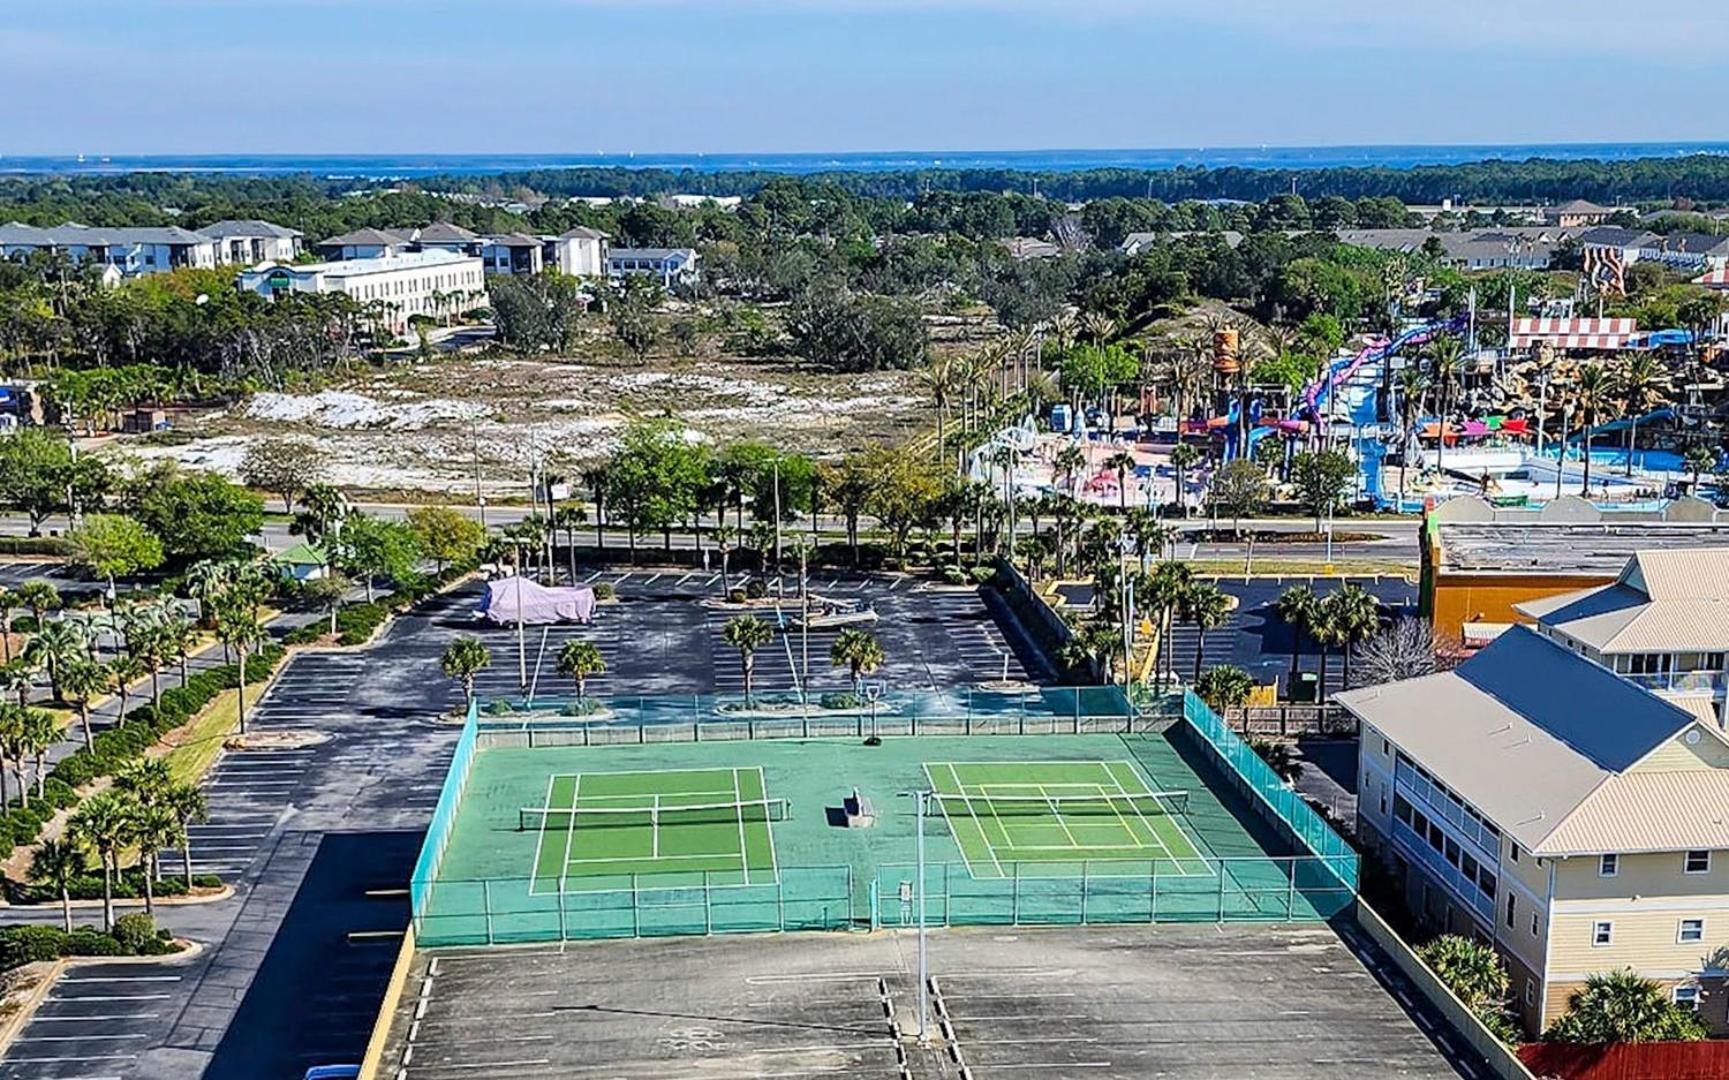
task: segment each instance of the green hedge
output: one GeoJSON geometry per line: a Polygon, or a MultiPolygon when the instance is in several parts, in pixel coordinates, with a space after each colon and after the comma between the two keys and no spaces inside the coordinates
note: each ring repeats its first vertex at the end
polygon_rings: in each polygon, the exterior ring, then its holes
{"type": "MultiPolygon", "coordinates": [[[[354,646],[366,643],[393,614],[406,610],[435,594],[441,589],[474,569],[474,563],[448,565],[442,572],[429,575],[416,575],[397,582],[392,593],[376,601],[351,604],[339,609],[335,620],[337,644],[344,646],[354,646]]],[[[312,644],[322,639],[327,633],[327,621],[322,619],[290,631],[284,637],[284,642],[293,645],[312,644]]]]}
{"type": "MultiPolygon", "coordinates": [[[[39,801],[33,795],[28,808],[15,797],[0,815],[0,848],[10,852],[10,848],[35,842],[54,810],[75,805],[79,801],[74,790],[99,778],[113,775],[126,765],[139,758],[166,733],[185,724],[221,692],[234,686],[239,670],[235,663],[192,674],[185,684],[163,691],[158,705],[143,704],[131,710],[122,723],[95,734],[92,749],[80,748],[54,766],[44,781],[45,797],[39,801]]],[[[272,642],[247,659],[246,683],[259,684],[270,677],[286,652],[281,646],[272,642]]]]}
{"type": "Polygon", "coordinates": [[[67,539],[59,537],[0,536],[0,556],[30,556],[71,557],[74,553],[73,545],[67,539]]]}
{"type": "Polygon", "coordinates": [[[142,913],[130,913],[117,918],[113,933],[109,933],[90,927],[79,927],[69,933],[53,925],[17,925],[0,928],[0,971],[10,970],[30,962],[52,961],[64,957],[153,956],[170,954],[180,951],[166,930],[159,930],[150,915],[142,913]]]}
{"type": "MultiPolygon", "coordinates": [[[[56,904],[60,902],[59,892],[52,886],[6,881],[5,890],[8,901],[14,904],[56,904]]],[[[122,869],[113,883],[113,896],[117,899],[141,899],[145,896],[143,871],[139,866],[122,869]]],[[[102,896],[102,879],[99,873],[91,873],[72,881],[70,891],[72,900],[100,900],[102,896]]],[[[185,896],[189,892],[184,875],[167,875],[153,883],[151,891],[156,898],[185,896]]],[[[220,876],[211,874],[193,874],[193,887],[220,889],[224,883],[220,876]]]]}

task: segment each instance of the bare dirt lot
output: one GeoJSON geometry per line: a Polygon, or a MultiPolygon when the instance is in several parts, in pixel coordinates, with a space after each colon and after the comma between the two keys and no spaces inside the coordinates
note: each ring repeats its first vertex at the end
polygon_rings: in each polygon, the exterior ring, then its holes
{"type": "Polygon", "coordinates": [[[719,444],[743,438],[762,438],[789,449],[825,454],[899,438],[928,422],[930,411],[910,372],[884,372],[853,375],[797,369],[790,361],[751,361],[729,358],[655,359],[644,365],[612,357],[547,359],[459,354],[369,370],[313,393],[261,393],[223,413],[192,418],[171,439],[125,440],[123,450],[235,475],[248,443],[267,434],[314,439],[327,453],[335,483],[352,489],[472,493],[477,465],[484,486],[497,493],[520,490],[526,482],[526,462],[531,454],[577,461],[604,456],[632,417],[674,416],[695,438],[719,444]]]}

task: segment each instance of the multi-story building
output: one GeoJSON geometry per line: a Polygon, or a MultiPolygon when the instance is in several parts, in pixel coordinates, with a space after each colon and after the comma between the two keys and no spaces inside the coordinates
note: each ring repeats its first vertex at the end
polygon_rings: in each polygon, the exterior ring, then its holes
{"type": "Polygon", "coordinates": [[[1393,874],[1412,912],[1432,932],[1453,932],[1491,943],[1509,964],[1515,1007],[1529,1033],[1541,1032],[1567,1011],[1567,999],[1592,973],[1627,968],[1661,984],[1675,1001],[1697,1007],[1713,1033],[1729,1032],[1729,787],[1729,745],[1719,728],[1529,627],[1516,625],[1451,672],[1339,693],[1335,699],[1360,722],[1358,831],[1366,849],[1393,874]]]}
{"type": "Polygon", "coordinates": [[[1614,583],[1520,603],[1515,610],[1535,620],[1537,632],[1680,705],[1690,713],[1721,728],[1725,722],[1725,688],[1729,681],[1725,658],[1729,653],[1729,546],[1642,551],[1632,556],[1614,583]]]}
{"type": "Polygon", "coordinates": [[[438,317],[468,305],[475,294],[484,289],[484,274],[480,258],[439,250],[300,265],[264,265],[240,273],[238,287],[272,297],[288,292],[344,293],[363,305],[376,305],[395,334],[405,332],[412,316],[438,317]]]}
{"type": "Polygon", "coordinates": [[[415,232],[364,227],[320,242],[317,246],[320,255],[335,262],[386,257],[415,251],[415,232]]]}
{"type": "Polygon", "coordinates": [[[593,229],[578,226],[556,237],[543,237],[543,259],[546,265],[568,275],[579,277],[601,277],[607,274],[608,256],[607,234],[593,229]]]}
{"type": "Polygon", "coordinates": [[[216,255],[218,263],[252,265],[267,261],[289,262],[298,258],[301,252],[302,232],[260,220],[224,220],[199,228],[198,232],[217,241],[216,255]]]}
{"type": "Polygon", "coordinates": [[[658,278],[663,286],[670,291],[680,286],[694,284],[698,278],[698,253],[691,249],[651,248],[613,248],[607,255],[608,274],[615,278],[638,275],[652,275],[658,278]]]}
{"type": "Polygon", "coordinates": [[[60,252],[75,263],[93,262],[113,269],[122,277],[186,268],[212,268],[218,264],[218,241],[213,237],[176,226],[130,227],[95,227],[72,223],[47,228],[14,223],[0,225],[0,255],[9,258],[25,257],[36,252],[60,252]]]}

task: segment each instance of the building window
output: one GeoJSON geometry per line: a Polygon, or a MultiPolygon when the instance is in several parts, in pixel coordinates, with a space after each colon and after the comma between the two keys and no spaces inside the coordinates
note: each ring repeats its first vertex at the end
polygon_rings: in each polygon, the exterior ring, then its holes
{"type": "Polygon", "coordinates": [[[1510,892],[1507,898],[1506,907],[1506,923],[1509,928],[1513,928],[1515,924],[1516,908],[1516,895],[1510,892]]]}
{"type": "Polygon", "coordinates": [[[1684,863],[1684,873],[1691,874],[1705,874],[1710,872],[1711,854],[1707,849],[1702,851],[1688,851],[1685,856],[1684,863]]]}
{"type": "Polygon", "coordinates": [[[1390,741],[1384,737],[1381,739],[1382,751],[1383,757],[1390,754],[1390,741]]]}
{"type": "Polygon", "coordinates": [[[1618,854],[1601,854],[1599,865],[1599,877],[1615,877],[1618,873],[1618,854]]]}
{"type": "Polygon", "coordinates": [[[1528,978],[1525,981],[1525,988],[1524,995],[1525,1003],[1530,1006],[1535,1006],[1537,1002],[1537,986],[1534,979],[1528,978]]]}
{"type": "Polygon", "coordinates": [[[1520,850],[1517,843],[1510,843],[1510,861],[1515,862],[1520,861],[1520,850]]]}
{"type": "Polygon", "coordinates": [[[1700,918],[1687,918],[1679,921],[1677,936],[1678,943],[1697,943],[1702,941],[1704,936],[1704,920],[1700,918]]]}
{"type": "Polygon", "coordinates": [[[1700,988],[1696,986],[1675,986],[1672,992],[1672,999],[1676,1005],[1691,1011],[1697,1011],[1700,994],[1700,988]]]}
{"type": "Polygon", "coordinates": [[[1531,932],[1534,937],[1541,937],[1540,924],[1539,915],[1534,911],[1531,918],[1531,932]]]}
{"type": "Polygon", "coordinates": [[[1386,795],[1383,790],[1379,795],[1379,812],[1382,816],[1386,815],[1388,809],[1386,795]]]}
{"type": "Polygon", "coordinates": [[[1613,924],[1609,921],[1598,921],[1593,924],[1592,944],[1596,947],[1609,946],[1612,942],[1613,924]]]}

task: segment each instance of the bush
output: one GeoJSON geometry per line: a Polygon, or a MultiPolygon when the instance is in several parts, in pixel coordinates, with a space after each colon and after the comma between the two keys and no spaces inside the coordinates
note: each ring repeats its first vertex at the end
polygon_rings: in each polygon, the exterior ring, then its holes
{"type": "Polygon", "coordinates": [[[73,545],[68,539],[57,537],[40,537],[9,536],[0,538],[0,555],[9,556],[20,556],[31,555],[61,557],[71,557],[74,553],[73,545]]]}
{"type": "Polygon", "coordinates": [[[745,597],[752,600],[767,598],[768,590],[767,582],[759,578],[752,578],[745,587],[745,597]]]}
{"type": "Polygon", "coordinates": [[[20,634],[33,634],[41,628],[39,622],[33,615],[21,614],[13,618],[10,624],[11,631],[20,634]]]}
{"type": "Polygon", "coordinates": [[[746,592],[742,589],[736,588],[728,591],[727,596],[728,603],[741,604],[746,601],[746,592]]]}
{"type": "Polygon", "coordinates": [[[62,955],[90,957],[120,956],[128,954],[128,950],[115,937],[91,928],[81,927],[74,930],[72,934],[65,936],[62,955]]]}
{"type": "Polygon", "coordinates": [[[569,700],[561,709],[561,714],[570,717],[579,717],[591,715],[602,711],[606,708],[603,703],[594,698],[583,698],[569,700]]]}
{"type": "Polygon", "coordinates": [[[615,598],[616,594],[616,589],[613,583],[609,582],[598,582],[592,586],[596,600],[609,600],[615,598]]]}
{"type": "Polygon", "coordinates": [[[149,914],[140,912],[121,915],[115,919],[112,935],[115,942],[125,951],[131,953],[140,953],[153,946],[158,939],[153,917],[149,914]]]}
{"type": "Polygon", "coordinates": [[[389,617],[392,611],[381,603],[361,603],[345,607],[338,612],[336,620],[338,643],[345,646],[364,644],[389,617]]]}
{"type": "Polygon", "coordinates": [[[942,577],[947,584],[954,585],[962,585],[966,583],[967,577],[965,570],[961,566],[951,565],[943,568],[942,577]]]}
{"type": "MultiPolygon", "coordinates": [[[[10,903],[23,905],[59,903],[60,898],[57,891],[50,886],[7,881],[5,885],[6,898],[10,903]]],[[[117,899],[141,899],[144,895],[143,871],[137,866],[120,871],[113,883],[113,896],[117,899]]],[[[102,896],[102,880],[99,874],[88,874],[72,880],[68,889],[73,900],[99,900],[102,896]]],[[[176,897],[188,895],[189,890],[182,875],[171,875],[153,883],[152,892],[157,897],[176,897]]],[[[220,888],[224,883],[220,876],[212,874],[194,874],[193,885],[198,888],[220,888]]]]}
{"type": "Polygon", "coordinates": [[[0,928],[0,971],[12,969],[26,963],[48,961],[70,956],[105,957],[136,955],[155,956],[177,952],[178,948],[166,932],[156,928],[150,916],[139,912],[118,917],[113,934],[90,927],[78,927],[70,934],[53,925],[17,925],[0,928]]]}
{"type": "Polygon", "coordinates": [[[830,692],[820,695],[818,702],[820,708],[834,710],[849,710],[861,707],[867,703],[857,695],[849,691],[830,692]]]}
{"type": "Polygon", "coordinates": [[[997,572],[994,566],[974,566],[970,572],[971,579],[975,584],[986,585],[995,580],[997,572]]]}
{"type": "Polygon", "coordinates": [[[52,961],[60,958],[67,934],[57,927],[46,925],[18,925],[0,928],[0,970],[9,970],[27,963],[52,961]]]}
{"type": "Polygon", "coordinates": [[[325,631],[325,625],[324,621],[320,621],[298,627],[285,634],[282,640],[287,645],[303,645],[315,643],[322,637],[325,631]]]}

